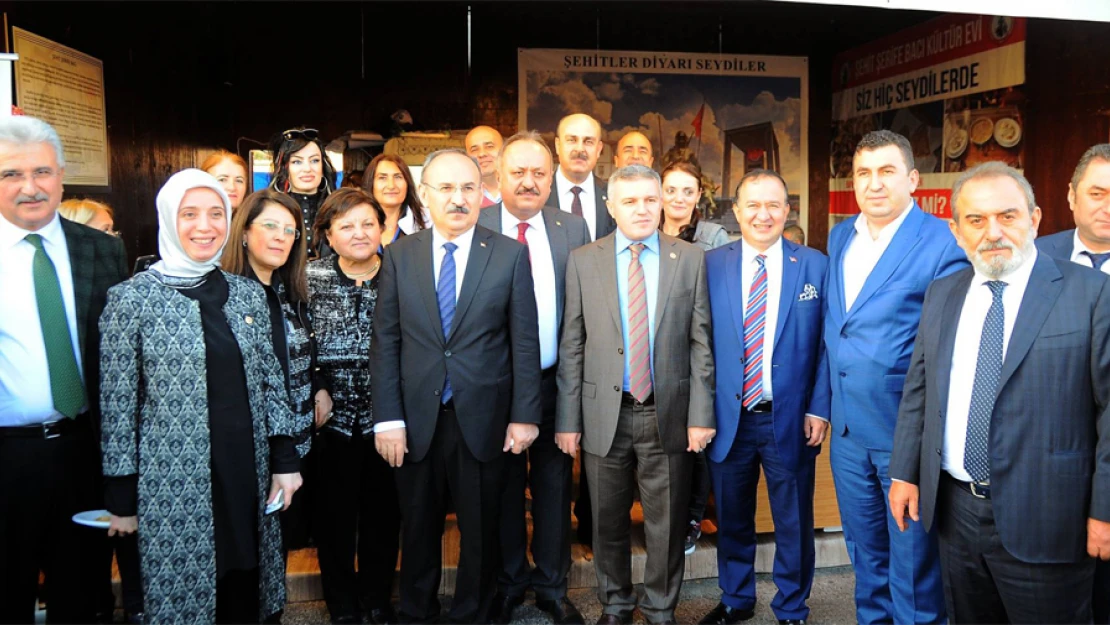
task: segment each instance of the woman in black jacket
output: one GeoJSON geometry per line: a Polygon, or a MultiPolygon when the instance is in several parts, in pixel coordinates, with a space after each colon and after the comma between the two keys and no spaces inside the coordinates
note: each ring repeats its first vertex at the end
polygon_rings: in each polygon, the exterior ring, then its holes
{"type": "Polygon", "coordinates": [[[309,259],[330,255],[327,250],[320,247],[322,242],[317,241],[311,227],[321,206],[326,199],[336,188],[337,174],[326,154],[323,144],[319,138],[317,130],[309,128],[293,128],[285,131],[273,141],[274,174],[269,188],[290,195],[299,205],[303,222],[308,228],[304,233],[306,251],[309,259]]]}

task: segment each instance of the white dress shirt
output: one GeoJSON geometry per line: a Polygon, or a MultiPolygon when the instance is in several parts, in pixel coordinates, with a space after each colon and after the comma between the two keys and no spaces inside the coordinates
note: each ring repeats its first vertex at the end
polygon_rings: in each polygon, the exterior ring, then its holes
{"type": "Polygon", "coordinates": [[[579,186],[582,190],[579,195],[582,206],[582,216],[586,221],[592,242],[597,239],[596,226],[596,213],[595,184],[593,172],[589,173],[585,181],[581,185],[570,181],[563,173],[560,167],[556,171],[556,189],[558,193],[559,208],[565,212],[572,213],[572,206],[575,195],[572,191],[572,187],[579,186]]]}
{"type": "Polygon", "coordinates": [[[763,395],[762,400],[769,401],[773,400],[772,371],[772,364],[774,349],[775,334],[781,297],[781,291],[783,275],[783,250],[781,237],[765,251],[760,252],[745,241],[741,241],[743,263],[741,269],[743,308],[746,315],[751,286],[758,267],[757,256],[762,254],[766,257],[764,263],[767,276],[767,301],[763,339],[762,374],[763,395]]]}
{"type": "MultiPolygon", "coordinates": [[[[1073,234],[1073,251],[1070,260],[1074,263],[1093,268],[1093,262],[1091,258],[1082,252],[1092,251],[1079,238],[1078,229],[1073,234]]],[[[1110,261],[1106,261],[1100,269],[1103,273],[1110,274],[1110,261]]]]}
{"type": "Polygon", "coordinates": [[[850,311],[865,282],[880,260],[900,227],[913,207],[912,200],[910,205],[893,221],[882,228],[878,237],[873,239],[870,233],[865,215],[861,213],[854,222],[856,232],[845,253],[843,261],[843,273],[845,304],[845,312],[850,311]]]}
{"type": "MultiPolygon", "coordinates": [[[[547,369],[555,365],[557,359],[558,343],[556,282],[554,262],[542,212],[527,220],[528,228],[525,233],[530,255],[535,297],[538,312],[541,368],[547,369]]],[[[522,222],[503,206],[501,206],[502,234],[515,240],[518,236],[518,225],[522,222]]]]}
{"type": "MultiPolygon", "coordinates": [[[[990,278],[976,271],[969,287],[958,322],[949,379],[949,393],[947,405],[942,456],[942,469],[958,480],[969,482],[973,480],[964,467],[966,435],[979,350],[983,328],[993,298],[990,288],[985,284],[990,278]]],[[[1007,284],[1002,295],[1004,314],[1003,359],[1005,358],[1017,315],[1036,260],[1036,251],[1026,262],[1011,274],[1000,279],[1007,284]]]]}
{"type": "MultiPolygon", "coordinates": [[[[416,211],[407,205],[403,207],[403,214],[398,220],[397,227],[398,231],[407,235],[417,231],[416,211]]],[[[420,214],[420,219],[425,228],[431,227],[431,223],[428,216],[427,209],[424,209],[420,214]]]]}
{"type": "MultiPolygon", "coordinates": [[[[32,271],[35,247],[24,239],[31,232],[18,227],[0,216],[0,291],[3,295],[3,304],[0,308],[0,427],[34,425],[63,419],[63,415],[54,409],[45,344],[38,312],[32,271]]],[[[59,281],[78,370],[83,374],[83,365],[77,326],[74,288],[67,242],[59,218],[56,214],[51,222],[34,233],[41,235],[45,251],[54,265],[59,281]]]]}
{"type": "MultiPolygon", "coordinates": [[[[452,242],[458,247],[453,253],[456,268],[456,278],[455,282],[456,304],[460,295],[475,230],[472,226],[468,231],[458,236],[452,242]]],[[[441,265],[446,254],[444,244],[450,242],[433,226],[433,239],[432,250],[433,256],[434,288],[438,290],[441,265]]],[[[375,423],[373,430],[375,434],[406,427],[404,421],[396,420],[382,423],[375,423]]]]}

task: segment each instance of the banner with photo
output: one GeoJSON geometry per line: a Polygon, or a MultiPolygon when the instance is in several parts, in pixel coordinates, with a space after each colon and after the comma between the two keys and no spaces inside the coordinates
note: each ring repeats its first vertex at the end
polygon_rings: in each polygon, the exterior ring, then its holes
{"type": "Polygon", "coordinates": [[[553,147],[557,122],[568,113],[587,113],[600,122],[605,145],[594,174],[604,179],[611,173],[616,144],[625,133],[638,130],[652,140],[656,171],[677,158],[698,162],[703,172],[703,214],[738,233],[731,210],[735,186],[744,172],[757,167],[777,170],[787,182],[792,210],[789,220],[806,228],[808,215],[808,60],[804,57],[549,49],[518,49],[519,128],[539,130],[553,147]]]}
{"type": "Polygon", "coordinates": [[[867,131],[886,128],[908,137],[922,181],[914,195],[922,209],[944,219],[951,216],[951,187],[959,173],[984,161],[999,160],[1021,170],[1024,164],[1025,82],[1026,18],[949,14],[841,54],[834,59],[830,196],[830,226],[859,213],[852,185],[852,160],[856,144],[867,131]]]}

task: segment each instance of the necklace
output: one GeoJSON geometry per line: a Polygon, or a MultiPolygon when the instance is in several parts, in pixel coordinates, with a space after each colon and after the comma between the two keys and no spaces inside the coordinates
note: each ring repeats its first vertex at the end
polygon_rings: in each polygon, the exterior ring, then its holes
{"type": "Polygon", "coordinates": [[[381,259],[379,256],[375,265],[368,270],[364,272],[357,274],[351,274],[344,270],[344,274],[351,279],[355,279],[367,276],[375,272],[380,268],[381,263],[381,259]]]}

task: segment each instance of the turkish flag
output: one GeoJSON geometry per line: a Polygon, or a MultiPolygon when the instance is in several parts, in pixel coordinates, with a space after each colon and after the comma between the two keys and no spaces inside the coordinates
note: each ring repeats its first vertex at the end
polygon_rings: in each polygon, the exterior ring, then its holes
{"type": "Polygon", "coordinates": [[[705,108],[704,102],[696,115],[692,121],[692,125],[694,129],[694,136],[700,139],[702,131],[703,116],[705,108]]]}

